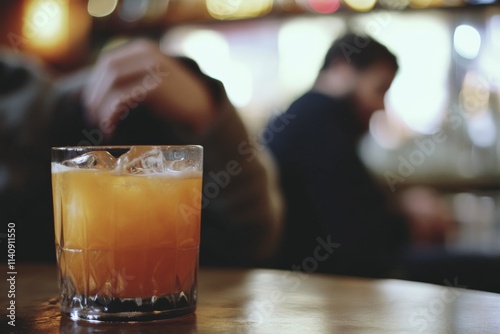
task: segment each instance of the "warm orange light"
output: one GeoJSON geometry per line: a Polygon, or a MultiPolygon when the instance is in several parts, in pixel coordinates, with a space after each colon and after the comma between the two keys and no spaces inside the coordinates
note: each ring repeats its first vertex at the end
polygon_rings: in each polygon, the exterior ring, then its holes
{"type": "Polygon", "coordinates": [[[24,46],[29,49],[50,55],[58,52],[64,46],[67,41],[68,27],[68,9],[69,5],[67,0],[32,0],[27,2],[24,13],[23,22],[22,35],[24,46]]]}
{"type": "Polygon", "coordinates": [[[463,1],[461,0],[411,0],[410,3],[409,7],[414,8],[420,9],[421,8],[428,8],[437,7],[435,8],[444,7],[454,7],[458,6],[463,5],[463,1]]]}
{"type": "Polygon", "coordinates": [[[84,62],[87,55],[88,39],[91,27],[91,19],[86,10],[86,2],[70,0],[26,0],[22,9],[22,23],[19,30],[7,33],[11,48],[15,51],[21,51],[33,54],[37,56],[43,60],[58,64],[61,68],[84,62]]]}

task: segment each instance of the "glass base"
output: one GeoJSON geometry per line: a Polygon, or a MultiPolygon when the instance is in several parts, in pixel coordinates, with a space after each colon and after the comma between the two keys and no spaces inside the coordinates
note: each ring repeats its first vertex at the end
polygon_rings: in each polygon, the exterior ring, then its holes
{"type": "Polygon", "coordinates": [[[61,312],[73,320],[82,320],[94,322],[120,322],[151,321],[169,319],[184,316],[193,313],[196,308],[196,300],[192,299],[189,301],[183,293],[181,294],[150,298],[146,299],[142,298],[129,298],[119,299],[117,298],[105,300],[98,298],[85,298],[82,296],[73,296],[72,301],[62,300],[60,306],[61,312]]]}

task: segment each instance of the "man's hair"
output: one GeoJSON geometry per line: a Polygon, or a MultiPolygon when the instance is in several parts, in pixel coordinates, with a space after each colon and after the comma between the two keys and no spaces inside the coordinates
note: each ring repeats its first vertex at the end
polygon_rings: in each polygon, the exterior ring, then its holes
{"type": "Polygon", "coordinates": [[[399,68],[396,57],[388,48],[369,36],[350,32],[335,40],[326,54],[321,70],[322,71],[326,69],[331,65],[337,61],[344,61],[349,64],[360,70],[364,69],[378,62],[383,62],[390,65],[396,70],[399,68]]]}

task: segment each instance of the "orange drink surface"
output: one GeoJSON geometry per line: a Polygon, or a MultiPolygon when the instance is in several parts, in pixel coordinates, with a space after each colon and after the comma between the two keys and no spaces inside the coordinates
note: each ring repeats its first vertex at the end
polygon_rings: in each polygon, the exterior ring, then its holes
{"type": "Polygon", "coordinates": [[[52,173],[56,246],[61,278],[69,281],[76,294],[87,296],[97,295],[112,298],[148,298],[178,293],[195,288],[200,236],[201,172],[185,172],[145,175],[122,175],[109,170],[63,168],[52,173]]]}

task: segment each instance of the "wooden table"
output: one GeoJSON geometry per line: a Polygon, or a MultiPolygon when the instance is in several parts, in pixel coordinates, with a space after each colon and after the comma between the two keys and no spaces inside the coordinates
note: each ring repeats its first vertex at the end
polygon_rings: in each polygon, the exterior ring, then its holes
{"type": "Polygon", "coordinates": [[[500,333],[500,295],[454,287],[460,285],[460,281],[450,282],[450,287],[395,280],[376,280],[261,269],[227,269],[205,268],[199,271],[199,299],[196,314],[175,320],[137,324],[90,324],[83,322],[74,322],[60,315],[56,298],[57,293],[55,265],[17,265],[16,288],[16,327],[8,326],[5,315],[7,304],[5,279],[2,279],[0,333],[207,333],[400,333],[500,333]]]}

